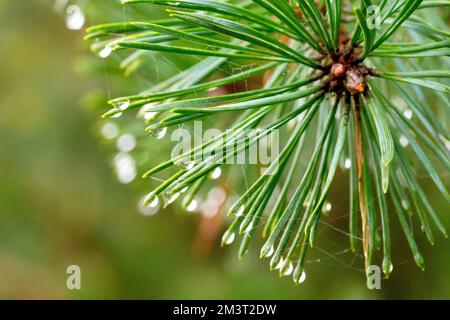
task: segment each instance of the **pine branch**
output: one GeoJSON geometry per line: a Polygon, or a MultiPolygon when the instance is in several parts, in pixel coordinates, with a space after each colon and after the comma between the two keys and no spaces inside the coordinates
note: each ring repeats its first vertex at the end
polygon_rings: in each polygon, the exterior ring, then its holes
{"type": "Polygon", "coordinates": [[[241,235],[240,258],[246,255],[259,229],[266,240],[260,251],[261,258],[270,258],[270,268],[279,270],[281,276],[292,274],[295,284],[303,282],[307,250],[320,240],[318,228],[327,206],[327,200],[340,162],[349,170],[349,234],[351,251],[356,252],[361,241],[366,271],[375,262],[378,242],[382,241],[383,271],[387,278],[393,270],[395,257],[391,257],[391,218],[397,217],[417,265],[424,270],[425,265],[408,218],[415,215],[430,244],[435,242],[433,227],[446,237],[446,230],[418,181],[415,163],[421,164],[444,199],[450,201],[445,181],[439,176],[434,159],[446,169],[450,169],[447,123],[448,117],[449,72],[446,67],[448,63],[450,34],[441,10],[449,6],[450,1],[377,1],[365,0],[354,2],[342,0],[309,1],[257,0],[240,2],[212,0],[125,0],[124,5],[138,4],[167,8],[168,19],[153,21],[140,20],[105,24],[89,28],[86,39],[92,42],[92,51],[113,50],[114,55],[123,57],[122,66],[139,66],[148,64],[146,56],[158,54],[167,61],[194,57],[199,60],[146,90],[110,100],[111,108],[103,117],[116,118],[126,113],[149,114],[147,131],[159,138],[169,128],[212,119],[222,128],[232,129],[231,133],[224,132],[147,171],[143,178],[168,175],[145,199],[145,204],[151,206],[162,201],[166,207],[184,193],[183,207],[189,210],[197,195],[205,191],[210,175],[233,157],[251,149],[266,135],[282,132],[282,148],[264,174],[260,173],[229,210],[228,215],[234,218],[222,237],[222,245],[230,245],[241,235]],[[381,29],[373,28],[369,23],[370,7],[379,4],[381,29]],[[251,87],[240,90],[228,89],[243,82],[250,83],[251,87]],[[430,9],[439,14],[433,16],[440,24],[428,23],[430,9]],[[246,70],[228,73],[230,66],[248,66],[246,70]],[[248,130],[255,130],[253,137],[244,136],[248,130]],[[351,3],[359,3],[352,11],[347,9],[351,3]],[[381,230],[381,241],[377,237],[377,229],[381,230]],[[210,94],[219,87],[220,93],[210,94]],[[305,167],[299,159],[306,159],[305,167]],[[428,107],[436,101],[436,107],[428,107]]]}

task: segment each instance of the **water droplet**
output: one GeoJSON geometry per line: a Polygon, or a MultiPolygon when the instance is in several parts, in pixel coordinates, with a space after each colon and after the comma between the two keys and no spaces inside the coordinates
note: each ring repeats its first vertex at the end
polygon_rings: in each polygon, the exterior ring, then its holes
{"type": "Polygon", "coordinates": [[[152,130],[150,132],[154,138],[155,137],[157,139],[163,139],[167,132],[167,128],[165,126],[164,128],[160,128],[152,130]]]}
{"type": "Polygon", "coordinates": [[[116,113],[111,116],[111,118],[119,118],[124,114],[121,112],[117,113],[116,113]]]}
{"type": "Polygon", "coordinates": [[[158,114],[157,112],[145,112],[143,117],[146,121],[150,121],[154,119],[158,114]]]}
{"type": "Polygon", "coordinates": [[[346,158],[344,163],[344,167],[347,169],[350,169],[352,165],[352,162],[350,158],[346,158]]]}
{"type": "Polygon", "coordinates": [[[252,221],[246,228],[244,232],[248,234],[249,233],[252,231],[254,225],[252,221]]]}
{"type": "Polygon", "coordinates": [[[238,217],[243,215],[244,213],[245,207],[243,204],[236,213],[235,215],[238,217]]]}
{"type": "Polygon", "coordinates": [[[298,284],[299,284],[303,283],[306,279],[306,273],[303,271],[300,277],[296,282],[298,284]]]}
{"type": "Polygon", "coordinates": [[[403,135],[402,135],[399,140],[400,143],[402,147],[406,148],[409,144],[409,142],[407,138],[403,135]]]}
{"type": "Polygon", "coordinates": [[[118,110],[124,111],[125,110],[129,107],[130,103],[129,101],[119,101],[117,102],[113,102],[112,104],[113,108],[117,109],[118,110]]]}
{"type": "Polygon", "coordinates": [[[71,5],[67,7],[66,12],[66,25],[68,29],[73,30],[79,30],[84,26],[85,20],[85,16],[81,8],[77,5],[71,5]]]}
{"type": "Polygon", "coordinates": [[[235,239],[235,233],[227,230],[224,234],[222,238],[222,245],[229,245],[233,243],[235,239]]]}
{"type": "Polygon", "coordinates": [[[450,151],[450,140],[447,140],[444,136],[440,135],[439,136],[440,140],[444,142],[445,146],[447,149],[448,150],[450,151]]]}
{"type": "Polygon", "coordinates": [[[124,152],[129,152],[133,150],[136,146],[136,140],[134,135],[127,133],[129,134],[125,134],[119,137],[116,144],[119,151],[124,152]]]}
{"type": "Polygon", "coordinates": [[[393,269],[393,265],[389,260],[383,259],[383,269],[384,273],[388,276],[392,273],[393,269]]]}
{"type": "Polygon", "coordinates": [[[405,110],[403,114],[407,119],[411,120],[413,116],[413,111],[409,109],[407,110],[405,110]]]}
{"type": "Polygon", "coordinates": [[[389,269],[389,273],[392,273],[394,266],[393,268],[393,264],[390,264],[388,271],[389,269]]]}
{"type": "Polygon", "coordinates": [[[111,47],[106,47],[102,49],[98,54],[99,57],[103,59],[104,59],[108,58],[111,54],[113,50],[111,47]]]}
{"type": "Polygon", "coordinates": [[[282,257],[276,266],[275,269],[276,270],[281,269],[283,266],[285,262],[285,261],[282,257]]]}
{"type": "Polygon", "coordinates": [[[292,262],[289,262],[287,267],[284,271],[282,275],[283,276],[288,276],[292,274],[294,268],[292,262]]]}
{"type": "Polygon", "coordinates": [[[160,206],[159,205],[159,201],[157,201],[157,203],[152,206],[148,205],[147,206],[145,205],[146,199],[146,197],[144,197],[139,201],[138,206],[138,208],[141,214],[147,216],[152,216],[156,214],[159,210],[160,206]]]}
{"type": "Polygon", "coordinates": [[[158,206],[159,202],[159,198],[157,197],[156,196],[152,202],[150,202],[149,207],[154,207],[158,206]]]}
{"type": "Polygon", "coordinates": [[[402,206],[405,210],[409,210],[409,205],[408,201],[404,200],[401,201],[402,206]]]}
{"type": "Polygon", "coordinates": [[[324,207],[324,212],[328,213],[329,212],[331,211],[332,207],[331,203],[327,202],[325,206],[324,207]]]}
{"type": "Polygon", "coordinates": [[[304,202],[303,206],[304,208],[308,208],[310,206],[311,202],[308,200],[304,202]]]}
{"type": "Polygon", "coordinates": [[[261,257],[266,258],[268,258],[272,256],[274,252],[275,251],[274,246],[271,246],[268,252],[261,257]]]}
{"type": "Polygon", "coordinates": [[[179,197],[181,193],[179,192],[176,193],[171,195],[168,195],[168,197],[166,201],[166,205],[170,205],[171,204],[179,197]]]}
{"type": "Polygon", "coordinates": [[[196,164],[195,161],[191,161],[184,159],[177,162],[176,161],[176,165],[185,170],[189,170],[193,169],[196,164]]]}
{"type": "Polygon", "coordinates": [[[152,109],[159,104],[156,103],[154,102],[150,103],[148,103],[142,106],[139,111],[138,114],[138,118],[142,118],[149,122],[150,121],[154,119],[158,114],[157,112],[153,112],[152,109]]]}
{"type": "Polygon", "coordinates": [[[221,176],[222,172],[221,168],[220,167],[216,167],[218,168],[215,168],[211,174],[211,178],[215,180],[219,178],[221,176]]]}
{"type": "Polygon", "coordinates": [[[151,193],[145,197],[144,201],[144,205],[148,207],[154,208],[158,206],[159,204],[159,197],[155,195],[152,193],[151,193]]]}
{"type": "Polygon", "coordinates": [[[181,194],[185,193],[187,191],[189,187],[187,186],[185,187],[181,190],[180,191],[181,194]]]}
{"type": "Polygon", "coordinates": [[[189,204],[186,209],[190,212],[194,212],[197,208],[198,204],[197,200],[193,199],[195,200],[192,200],[189,204]]]}

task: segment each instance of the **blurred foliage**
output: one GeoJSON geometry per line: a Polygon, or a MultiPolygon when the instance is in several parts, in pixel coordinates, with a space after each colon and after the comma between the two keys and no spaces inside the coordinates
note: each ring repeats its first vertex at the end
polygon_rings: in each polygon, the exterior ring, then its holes
{"type": "MultiPolygon", "coordinates": [[[[124,81],[114,75],[120,73],[106,61],[102,64],[92,61],[82,40],[83,32],[73,32],[65,28],[64,18],[43,1],[0,0],[0,34],[3,40],[0,49],[1,62],[0,87],[2,98],[0,124],[1,155],[0,160],[0,298],[66,298],[231,299],[427,298],[450,298],[450,241],[439,241],[435,247],[423,246],[428,272],[422,272],[415,267],[398,225],[393,226],[396,267],[389,281],[383,281],[383,290],[367,291],[362,275],[364,271],[353,266],[361,265],[362,257],[354,264],[352,254],[345,253],[348,246],[344,220],[347,210],[345,188],[337,188],[332,192],[333,214],[321,228],[327,231],[318,244],[319,249],[307,265],[307,280],[301,287],[294,287],[288,279],[279,280],[277,273],[270,273],[265,264],[258,263],[258,251],[253,249],[243,261],[236,260],[236,248],[219,249],[219,238],[215,239],[211,251],[198,250],[196,243],[204,218],[178,214],[178,208],[168,209],[151,218],[139,213],[136,194],[143,192],[140,180],[129,186],[120,184],[110,171],[113,155],[116,151],[115,140],[107,141],[100,139],[103,122],[93,120],[92,113],[99,115],[107,109],[104,91],[118,96],[141,81],[124,81]],[[66,290],[66,267],[72,264],[80,265],[82,272],[82,291],[66,290]]],[[[87,25],[94,18],[96,23],[109,20],[110,13],[98,9],[101,16],[88,15],[87,25]]],[[[165,158],[168,151],[154,148],[151,155],[165,158]]],[[[430,200],[445,211],[446,203],[437,204],[432,194],[430,200]]],[[[443,215],[446,226],[450,226],[450,217],[443,215]]],[[[107,3],[115,0],[95,2],[107,3]]]]}

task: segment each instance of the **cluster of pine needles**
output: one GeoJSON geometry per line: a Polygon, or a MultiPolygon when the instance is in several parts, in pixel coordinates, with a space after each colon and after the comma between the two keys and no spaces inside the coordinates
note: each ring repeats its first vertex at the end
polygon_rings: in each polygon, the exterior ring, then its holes
{"type": "Polygon", "coordinates": [[[261,138],[258,134],[249,139],[239,134],[249,129],[262,128],[261,135],[280,130],[286,140],[270,168],[272,174],[262,174],[232,206],[228,213],[234,220],[223,235],[222,244],[230,244],[241,234],[240,256],[245,256],[256,233],[261,229],[265,242],[260,252],[261,257],[270,258],[270,269],[278,269],[282,275],[292,275],[295,283],[301,283],[307,250],[316,244],[318,226],[325,210],[328,195],[337,171],[344,161],[349,172],[349,202],[348,231],[351,249],[355,251],[362,247],[366,269],[374,263],[376,250],[383,251],[382,269],[387,278],[392,271],[390,219],[398,219],[417,266],[424,269],[424,260],[415,241],[414,225],[418,223],[427,240],[433,245],[435,230],[447,237],[445,228],[419,181],[417,172],[423,168],[447,203],[450,199],[447,188],[436,166],[449,172],[449,136],[445,126],[449,111],[449,78],[450,32],[448,26],[448,1],[396,0],[362,1],[328,0],[234,0],[125,0],[124,5],[153,5],[167,8],[168,16],[165,20],[109,23],[88,28],[87,39],[92,40],[94,50],[128,51],[127,62],[142,60],[148,52],[159,52],[167,56],[184,55],[200,57],[199,61],[143,92],[109,101],[112,107],[103,117],[116,118],[127,112],[135,111],[148,121],[148,131],[157,137],[170,128],[207,118],[232,119],[232,135],[222,134],[148,171],[145,179],[170,169],[173,174],[152,191],[146,199],[147,206],[162,200],[169,204],[184,192],[187,205],[200,191],[207,176],[232,156],[247,149],[261,138]],[[260,78],[257,88],[231,91],[216,95],[207,94],[210,90],[260,78]],[[252,66],[231,75],[221,71],[230,63],[252,66]]]}

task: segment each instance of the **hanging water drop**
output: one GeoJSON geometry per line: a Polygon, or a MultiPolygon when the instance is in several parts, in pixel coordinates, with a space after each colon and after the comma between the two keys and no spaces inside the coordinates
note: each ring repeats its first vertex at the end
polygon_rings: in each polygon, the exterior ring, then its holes
{"type": "Polygon", "coordinates": [[[130,105],[130,101],[124,100],[126,101],[120,100],[122,101],[116,101],[111,103],[114,109],[120,110],[122,111],[126,110],[129,106],[130,105]]]}
{"type": "Polygon", "coordinates": [[[179,192],[176,193],[168,196],[170,197],[167,198],[166,205],[166,206],[171,204],[179,197],[181,193],[179,192]]]}
{"type": "Polygon", "coordinates": [[[156,208],[159,204],[159,197],[155,195],[152,193],[150,193],[144,200],[144,205],[152,208],[156,208]]]}
{"type": "Polygon", "coordinates": [[[303,271],[300,277],[297,281],[297,284],[299,284],[303,283],[306,279],[306,273],[303,271]]]}
{"type": "Polygon", "coordinates": [[[441,139],[444,143],[448,151],[450,151],[450,141],[441,136],[440,139],[441,137],[441,139]]]}
{"type": "Polygon", "coordinates": [[[143,117],[146,121],[150,121],[154,119],[158,114],[157,112],[145,112],[143,116],[143,117]]]}
{"type": "Polygon", "coordinates": [[[155,197],[153,201],[149,204],[149,207],[156,207],[159,203],[159,198],[157,197],[155,197]]]}
{"type": "Polygon", "coordinates": [[[146,197],[145,197],[139,201],[138,205],[138,209],[142,215],[147,216],[152,216],[158,213],[160,207],[159,205],[159,201],[158,201],[152,205],[145,205],[146,199],[146,197]]]}
{"type": "Polygon", "coordinates": [[[185,193],[188,189],[190,187],[187,186],[185,187],[181,190],[180,189],[180,194],[181,194],[185,193]]]}
{"type": "Polygon", "coordinates": [[[352,165],[352,162],[350,158],[346,158],[344,164],[345,169],[350,169],[352,165]]]}
{"type": "Polygon", "coordinates": [[[100,58],[105,59],[108,57],[109,57],[113,50],[111,47],[106,47],[102,49],[98,54],[100,58]]]}
{"type": "Polygon", "coordinates": [[[198,205],[198,204],[197,200],[193,199],[195,200],[192,200],[189,204],[186,209],[187,209],[188,212],[193,212],[197,209],[198,205]]]}
{"type": "Polygon", "coordinates": [[[282,276],[288,276],[292,274],[294,268],[292,262],[289,262],[287,268],[283,271],[282,276]]]}
{"type": "Polygon", "coordinates": [[[402,135],[399,140],[400,143],[402,147],[406,148],[409,144],[409,142],[407,138],[403,135],[402,135]]]}
{"type": "Polygon", "coordinates": [[[214,180],[218,179],[221,176],[222,172],[221,168],[220,167],[216,167],[218,168],[215,168],[211,174],[211,178],[214,180]]]}
{"type": "Polygon", "coordinates": [[[407,119],[411,120],[413,116],[413,111],[409,109],[407,110],[405,110],[403,114],[407,119]]]}
{"type": "Polygon", "coordinates": [[[79,30],[84,26],[85,20],[85,16],[81,8],[77,5],[71,5],[67,7],[66,12],[66,25],[68,29],[73,30],[79,30]]]}
{"type": "Polygon", "coordinates": [[[160,128],[152,130],[150,132],[152,135],[154,137],[159,140],[160,139],[164,138],[167,132],[167,128],[165,126],[164,128],[160,128]]]}
{"type": "Polygon", "coordinates": [[[409,210],[409,205],[408,201],[407,201],[403,199],[401,200],[401,204],[403,208],[403,209],[408,210],[409,210]]]}
{"type": "Polygon", "coordinates": [[[243,204],[236,213],[236,215],[235,213],[236,217],[242,216],[244,212],[245,208],[245,207],[243,204]]]}
{"type": "Polygon", "coordinates": [[[183,160],[181,160],[176,163],[176,165],[177,165],[181,168],[185,170],[189,170],[193,169],[196,164],[195,161],[183,160]]]}
{"type": "Polygon", "coordinates": [[[275,251],[274,246],[271,246],[268,252],[263,255],[262,258],[268,258],[272,256],[274,252],[275,251]]]}
{"type": "Polygon", "coordinates": [[[123,111],[124,110],[125,110],[129,107],[130,103],[129,101],[126,101],[122,103],[117,106],[118,109],[123,111]]]}
{"type": "Polygon", "coordinates": [[[251,232],[253,228],[254,225],[252,221],[246,228],[244,232],[244,233],[248,233],[247,234],[251,232]]]}
{"type": "Polygon", "coordinates": [[[235,233],[228,230],[224,233],[224,234],[222,238],[222,245],[229,245],[233,243],[235,239],[235,233]]]}
{"type": "Polygon", "coordinates": [[[276,266],[275,265],[275,270],[281,269],[284,265],[285,261],[282,257],[276,266]]]}
{"type": "Polygon", "coordinates": [[[114,114],[110,117],[113,118],[119,118],[124,114],[121,112],[119,112],[114,114]]]}

